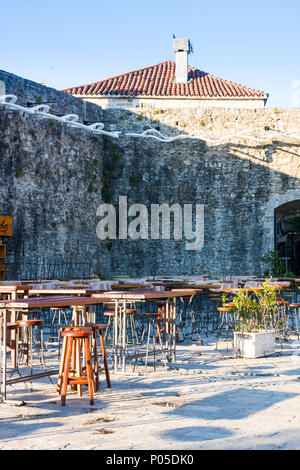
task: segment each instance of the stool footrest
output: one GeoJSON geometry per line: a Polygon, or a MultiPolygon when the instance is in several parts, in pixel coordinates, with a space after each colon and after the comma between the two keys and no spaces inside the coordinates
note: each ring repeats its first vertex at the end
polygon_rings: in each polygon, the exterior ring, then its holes
{"type": "Polygon", "coordinates": [[[73,378],[68,378],[68,384],[71,385],[79,384],[83,385],[87,385],[88,383],[87,378],[83,377],[81,378],[77,377],[77,378],[75,377],[73,378]]]}

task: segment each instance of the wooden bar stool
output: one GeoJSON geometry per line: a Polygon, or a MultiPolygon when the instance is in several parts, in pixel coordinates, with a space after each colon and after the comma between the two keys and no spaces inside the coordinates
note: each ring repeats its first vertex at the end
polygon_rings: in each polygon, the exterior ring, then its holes
{"type": "Polygon", "coordinates": [[[227,345],[227,351],[228,349],[228,345],[229,333],[230,331],[233,327],[234,320],[233,316],[232,307],[230,306],[224,306],[222,307],[218,307],[217,309],[219,313],[219,321],[217,334],[216,343],[216,349],[218,349],[218,344],[219,340],[222,336],[222,331],[224,324],[225,326],[225,338],[227,345]]]}
{"type": "MultiPolygon", "coordinates": [[[[166,305],[166,301],[162,300],[160,301],[154,301],[154,302],[158,307],[158,311],[159,317],[158,315],[157,321],[159,328],[160,333],[162,333],[163,337],[163,342],[165,342],[166,326],[166,313],[165,309],[166,305]]],[[[158,343],[159,341],[158,335],[155,342],[158,343]]]]}
{"type": "Polygon", "coordinates": [[[61,387],[58,388],[61,395],[61,405],[64,406],[66,401],[67,386],[70,385],[72,386],[77,385],[79,386],[80,397],[82,392],[82,385],[88,385],[90,405],[94,405],[94,376],[90,348],[90,344],[89,340],[93,334],[92,328],[67,328],[62,331],[62,336],[66,339],[65,344],[65,353],[62,357],[61,369],[62,383],[61,387]],[[72,363],[72,368],[70,371],[70,365],[72,353],[74,354],[74,350],[78,354],[76,363],[77,369],[73,367],[76,365],[72,363]],[[85,373],[82,372],[81,361],[81,348],[82,344],[84,351],[84,365],[85,373]]]}
{"type": "Polygon", "coordinates": [[[221,306],[222,302],[222,298],[218,296],[216,295],[218,294],[208,294],[209,298],[209,309],[210,315],[211,333],[213,334],[218,330],[219,320],[219,313],[217,309],[217,305],[220,304],[221,306]]]}
{"type": "Polygon", "coordinates": [[[77,305],[75,310],[73,313],[72,322],[70,323],[74,326],[75,325],[80,325],[84,327],[86,324],[86,323],[90,322],[90,314],[87,306],[83,305],[77,305]]]}
{"type": "MultiPolygon", "coordinates": [[[[111,388],[111,384],[109,371],[104,338],[103,331],[107,326],[106,324],[88,324],[84,327],[77,327],[73,326],[60,328],[60,331],[75,330],[79,328],[82,329],[82,328],[91,329],[93,333],[92,338],[92,342],[93,360],[93,366],[95,387],[95,391],[99,391],[100,389],[99,372],[105,371],[107,386],[109,388],[111,388]],[[98,331],[100,342],[101,350],[103,361],[103,367],[99,367],[97,344],[97,333],[98,331]]],[[[63,344],[58,381],[57,390],[60,394],[62,385],[64,364],[66,356],[66,338],[65,336],[63,344]]],[[[76,368],[77,357],[82,353],[78,349],[73,351],[73,364],[72,368],[76,368]]],[[[72,385],[72,390],[75,390],[75,385],[72,385]]],[[[86,367],[82,367],[82,371],[84,371],[86,367]]]]}

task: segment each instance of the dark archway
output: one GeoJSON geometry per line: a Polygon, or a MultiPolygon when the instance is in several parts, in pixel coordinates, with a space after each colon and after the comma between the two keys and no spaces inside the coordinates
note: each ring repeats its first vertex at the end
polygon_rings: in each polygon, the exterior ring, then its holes
{"type": "Polygon", "coordinates": [[[275,225],[274,229],[275,239],[275,250],[279,252],[279,256],[285,259],[287,270],[288,271],[298,275],[300,274],[300,200],[294,200],[277,207],[274,211],[274,221],[275,225]]]}

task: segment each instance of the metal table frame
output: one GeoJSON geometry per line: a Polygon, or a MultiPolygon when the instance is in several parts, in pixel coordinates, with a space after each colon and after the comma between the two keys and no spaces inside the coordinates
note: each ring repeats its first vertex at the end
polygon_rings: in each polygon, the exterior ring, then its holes
{"type": "MultiPolygon", "coordinates": [[[[176,297],[194,296],[197,290],[191,289],[182,289],[184,290],[168,291],[133,291],[129,292],[115,291],[106,292],[102,295],[110,298],[110,302],[114,302],[115,306],[114,325],[114,341],[113,348],[114,368],[115,372],[121,371],[123,374],[126,370],[126,361],[128,358],[126,350],[126,310],[129,304],[136,302],[143,302],[147,300],[166,300],[166,325],[165,344],[164,348],[169,362],[174,362],[176,358],[176,297]]],[[[101,295],[94,294],[92,297],[101,295]]]]}

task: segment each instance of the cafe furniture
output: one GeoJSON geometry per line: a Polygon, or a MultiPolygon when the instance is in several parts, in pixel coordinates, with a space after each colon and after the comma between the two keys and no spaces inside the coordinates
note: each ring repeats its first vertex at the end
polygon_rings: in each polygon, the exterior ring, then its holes
{"type": "Polygon", "coordinates": [[[67,328],[62,331],[62,336],[66,339],[65,348],[65,353],[62,358],[63,360],[61,368],[62,378],[62,383],[59,392],[61,396],[61,405],[64,406],[66,401],[67,387],[69,385],[78,385],[79,395],[82,396],[82,385],[88,385],[90,405],[94,405],[94,391],[95,387],[94,380],[94,373],[92,363],[89,340],[93,333],[91,328],[77,327],[79,328],[67,328]],[[84,350],[84,359],[85,369],[84,371],[81,365],[81,350],[82,346],[84,350]],[[75,356],[74,364],[72,362],[72,368],[70,371],[71,356],[77,353],[79,356],[75,356]]]}
{"type": "Polygon", "coordinates": [[[168,361],[176,361],[176,298],[185,297],[191,297],[196,294],[196,290],[189,289],[184,290],[168,291],[156,291],[152,290],[136,291],[111,291],[100,294],[92,294],[91,297],[94,298],[108,297],[115,305],[114,326],[113,363],[115,372],[125,372],[127,362],[135,359],[138,352],[138,348],[130,355],[128,348],[126,321],[127,316],[126,311],[128,307],[133,302],[137,303],[140,302],[162,300],[166,300],[166,330],[164,346],[164,350],[168,361]]]}
{"type": "Polygon", "coordinates": [[[1,390],[4,401],[6,400],[7,389],[7,385],[22,382],[30,381],[35,379],[57,375],[58,370],[50,370],[35,374],[30,374],[26,376],[9,379],[7,377],[7,354],[8,350],[7,343],[7,325],[8,311],[16,318],[18,312],[30,314],[30,311],[37,309],[42,309],[56,307],[71,307],[73,312],[72,315],[72,320],[75,327],[79,324],[79,316],[77,307],[84,306],[101,304],[111,300],[104,297],[98,298],[71,296],[65,296],[61,295],[57,296],[52,295],[52,296],[32,298],[5,300],[0,301],[0,313],[2,313],[1,321],[3,330],[1,351],[2,349],[2,390],[1,390]]]}

